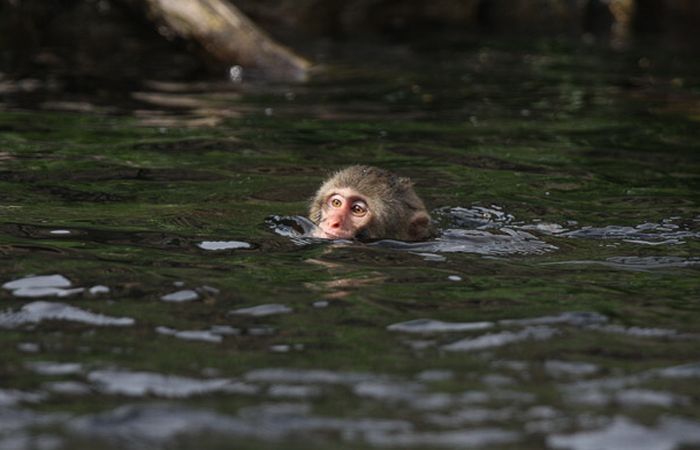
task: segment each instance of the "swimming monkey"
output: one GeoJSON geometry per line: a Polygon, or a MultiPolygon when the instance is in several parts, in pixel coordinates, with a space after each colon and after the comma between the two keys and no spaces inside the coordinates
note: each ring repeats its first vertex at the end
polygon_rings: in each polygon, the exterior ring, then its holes
{"type": "Polygon", "coordinates": [[[424,240],[431,235],[431,219],[422,201],[413,190],[413,181],[379,168],[361,165],[354,165],[339,171],[325,181],[317,191],[310,205],[309,218],[318,226],[312,233],[313,237],[332,239],[358,239],[362,240],[391,239],[410,241],[424,240]]]}

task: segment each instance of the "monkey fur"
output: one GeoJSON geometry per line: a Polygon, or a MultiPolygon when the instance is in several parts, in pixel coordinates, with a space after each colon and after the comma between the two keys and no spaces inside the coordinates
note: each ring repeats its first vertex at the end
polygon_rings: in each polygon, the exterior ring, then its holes
{"type": "Polygon", "coordinates": [[[418,197],[413,188],[413,182],[408,178],[398,176],[388,171],[376,167],[361,165],[354,165],[339,171],[324,182],[315,194],[310,206],[309,217],[316,225],[320,224],[324,216],[324,208],[336,189],[351,188],[365,199],[372,218],[363,229],[356,231],[355,238],[363,240],[392,239],[411,241],[424,240],[432,234],[429,215],[422,200],[418,197]]]}

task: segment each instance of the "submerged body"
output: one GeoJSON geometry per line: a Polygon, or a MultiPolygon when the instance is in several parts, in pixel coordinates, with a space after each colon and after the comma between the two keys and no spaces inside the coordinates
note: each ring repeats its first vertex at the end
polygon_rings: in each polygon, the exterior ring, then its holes
{"type": "Polygon", "coordinates": [[[339,171],[323,183],[313,198],[309,212],[309,217],[318,227],[313,233],[314,237],[330,239],[351,239],[355,238],[363,240],[382,239],[393,239],[411,241],[423,240],[431,236],[430,217],[422,201],[414,191],[412,180],[398,176],[385,170],[370,166],[356,165],[339,171]]]}

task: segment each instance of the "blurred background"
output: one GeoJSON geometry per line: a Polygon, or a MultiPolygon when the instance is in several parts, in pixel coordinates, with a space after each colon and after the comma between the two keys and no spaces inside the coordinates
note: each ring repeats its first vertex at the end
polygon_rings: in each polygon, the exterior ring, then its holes
{"type": "MultiPolygon", "coordinates": [[[[312,0],[236,0],[235,6],[272,37],[310,59],[312,64],[321,59],[319,45],[360,40],[378,42],[418,42],[439,35],[446,46],[450,36],[470,36],[476,39],[504,35],[527,39],[557,36],[579,39],[587,43],[602,43],[617,48],[653,41],[662,41],[668,45],[693,48],[699,40],[700,2],[691,0],[312,0]]],[[[157,74],[160,78],[181,79],[206,76],[221,77],[229,66],[239,63],[233,58],[215,58],[209,45],[173,30],[154,9],[170,2],[154,0],[1,0],[0,5],[0,70],[9,77],[43,76],[47,72],[118,79],[157,74]]],[[[186,0],[177,3],[184,6],[202,1],[186,0]]]]}

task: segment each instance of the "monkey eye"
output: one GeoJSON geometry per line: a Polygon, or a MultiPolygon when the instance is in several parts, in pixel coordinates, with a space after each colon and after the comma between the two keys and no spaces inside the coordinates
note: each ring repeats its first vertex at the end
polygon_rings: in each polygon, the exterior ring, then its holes
{"type": "Polygon", "coordinates": [[[338,196],[337,195],[332,197],[331,198],[329,202],[329,203],[332,207],[337,208],[341,207],[343,202],[342,203],[342,199],[338,196]]]}
{"type": "Polygon", "coordinates": [[[355,215],[356,216],[361,217],[367,214],[368,210],[367,205],[362,202],[357,202],[352,205],[352,206],[351,210],[354,216],[355,215]]]}

